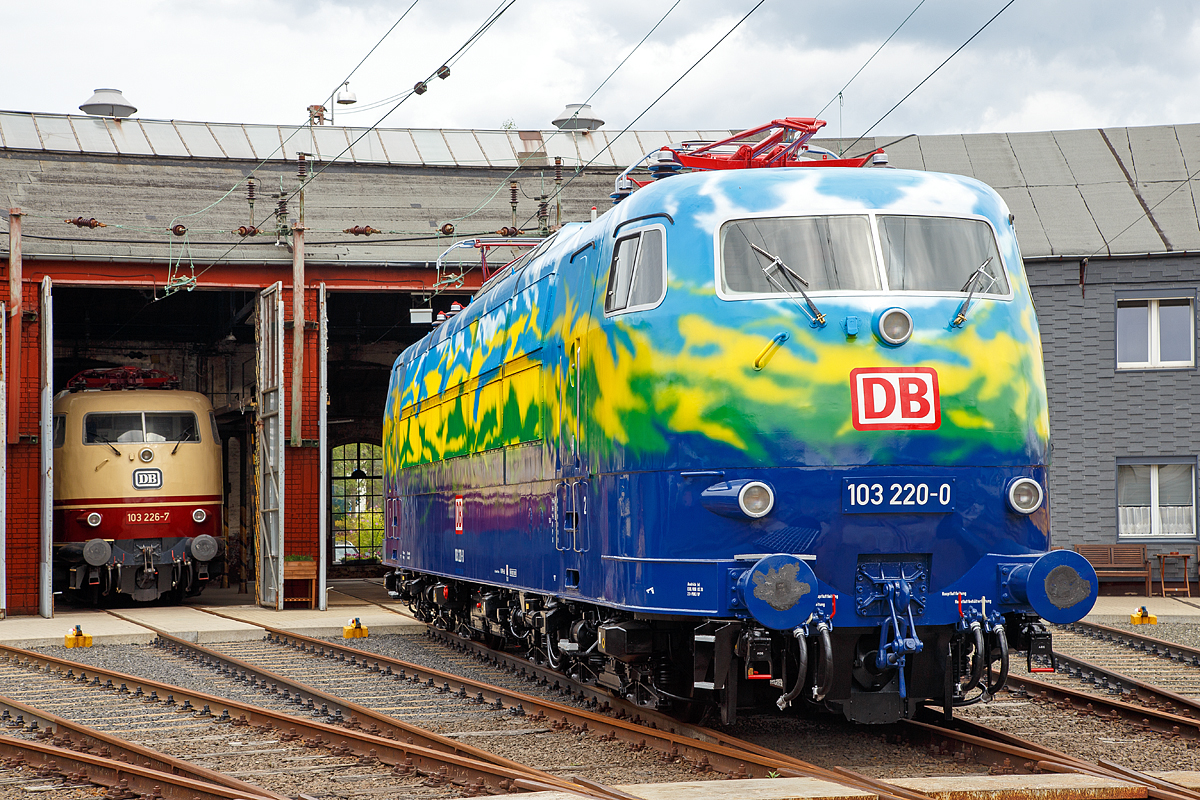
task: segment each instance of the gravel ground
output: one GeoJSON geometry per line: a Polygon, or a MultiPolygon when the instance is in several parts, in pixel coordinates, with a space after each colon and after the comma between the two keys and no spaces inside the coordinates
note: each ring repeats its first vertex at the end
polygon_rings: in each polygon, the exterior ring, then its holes
{"type": "Polygon", "coordinates": [[[82,785],[69,781],[41,778],[36,775],[35,769],[30,767],[12,768],[0,767],[0,797],[9,798],[23,797],[30,798],[44,797],[56,800],[84,800],[104,797],[106,790],[92,785],[82,785]]]}
{"type": "MultiPolygon", "coordinates": [[[[563,777],[576,774],[603,783],[646,783],[701,780],[722,776],[700,773],[685,763],[665,762],[657,751],[633,751],[623,744],[597,742],[589,736],[554,732],[538,733],[540,725],[511,717],[505,712],[490,713],[486,724],[480,723],[478,708],[461,701],[468,723],[456,726],[447,720],[436,726],[446,732],[468,729],[505,732],[501,735],[464,737],[464,742],[563,777]],[[529,732],[511,736],[512,732],[525,727],[529,732]]],[[[202,686],[205,692],[287,713],[295,713],[295,707],[152,646],[127,645],[69,649],[61,647],[42,648],[40,652],[175,685],[202,686]]],[[[386,638],[396,639],[392,646],[413,654],[425,653],[425,660],[399,655],[395,657],[432,666],[435,660],[447,671],[462,673],[439,646],[426,642],[423,636],[395,636],[353,641],[377,643],[386,638]]],[[[167,750],[166,744],[147,740],[144,744],[192,761],[202,757],[205,750],[190,737],[167,750]]],[[[361,795],[364,784],[355,784],[354,791],[324,785],[316,792],[311,784],[293,783],[290,792],[302,791],[318,797],[348,797],[361,795]]],[[[251,769],[241,779],[287,792],[251,769]]],[[[252,742],[255,749],[269,748],[273,741],[256,741],[253,732],[236,738],[252,742]]],[[[274,763],[261,769],[274,772],[297,767],[285,763],[274,763]]],[[[528,689],[530,684],[504,676],[513,682],[511,688],[528,689]]],[[[358,683],[372,678],[357,671],[350,673],[358,683]]],[[[481,680],[494,682],[494,677],[475,671],[481,680]]],[[[300,655],[292,651],[280,651],[292,659],[300,655]]],[[[328,781],[346,780],[346,776],[329,776],[328,781]]],[[[228,728],[215,727],[216,732],[227,732],[228,728]]],[[[336,759],[321,762],[332,767],[336,759]]]]}
{"type": "MultiPolygon", "coordinates": [[[[53,713],[119,736],[127,740],[224,773],[288,796],[304,793],[327,800],[375,795],[426,798],[456,797],[459,793],[451,788],[425,787],[422,778],[391,775],[391,768],[383,765],[360,765],[354,757],[333,756],[324,748],[309,749],[294,743],[281,743],[272,732],[260,734],[248,728],[235,729],[197,717],[183,732],[178,729],[179,715],[125,696],[81,687],[64,687],[80,692],[84,697],[68,706],[53,705],[53,713]]],[[[207,693],[285,713],[295,713],[295,707],[228,679],[215,676],[211,671],[169,656],[158,648],[136,645],[66,649],[61,647],[42,648],[42,652],[86,665],[119,671],[174,685],[201,687],[207,693]]],[[[28,679],[7,678],[4,693],[37,707],[42,704],[21,694],[42,686],[60,690],[62,682],[39,673],[27,672],[28,679]]],[[[56,693],[55,702],[64,699],[56,693]]]]}
{"type": "Polygon", "coordinates": [[[1173,622],[1161,622],[1156,625],[1132,625],[1127,622],[1104,623],[1111,627],[1136,633],[1194,648],[1200,648],[1200,624],[1173,622]]]}

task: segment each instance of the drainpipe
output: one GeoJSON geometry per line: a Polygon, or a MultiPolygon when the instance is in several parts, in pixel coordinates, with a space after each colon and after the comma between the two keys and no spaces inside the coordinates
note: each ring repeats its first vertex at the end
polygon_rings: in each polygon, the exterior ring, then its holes
{"type": "Polygon", "coordinates": [[[25,214],[18,208],[11,208],[9,212],[10,234],[10,250],[8,270],[9,284],[9,294],[8,363],[11,373],[6,373],[7,385],[11,389],[7,398],[7,440],[9,444],[19,444],[19,420],[21,385],[21,361],[20,357],[22,324],[22,267],[21,244],[21,217],[25,214]]]}

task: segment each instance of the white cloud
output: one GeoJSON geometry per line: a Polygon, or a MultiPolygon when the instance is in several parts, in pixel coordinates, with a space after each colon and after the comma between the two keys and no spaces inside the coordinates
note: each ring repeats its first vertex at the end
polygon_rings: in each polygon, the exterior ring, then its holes
{"type": "MultiPolygon", "coordinates": [[[[21,79],[7,83],[2,104],[11,110],[71,113],[100,85],[123,89],[143,117],[236,122],[298,123],[310,103],[322,102],[410,3],[367,0],[128,0],[48,17],[38,4],[14,4],[5,10],[6,61],[21,79]]],[[[1200,8],[1181,0],[1153,3],[1135,13],[1114,0],[1017,2],[877,128],[880,135],[1176,123],[1200,120],[1200,8]]],[[[454,68],[450,78],[407,102],[384,123],[393,126],[498,128],[510,117],[520,128],[544,128],[565,103],[582,101],[672,4],[673,0],[520,0],[454,68]]],[[[769,1],[637,124],[640,129],[707,129],[753,125],[775,117],[815,115],[916,4],[863,0],[850,19],[814,2],[769,1]]],[[[1003,0],[980,3],[928,0],[847,91],[839,127],[845,136],[856,136],[872,124],[1003,5],[1003,0]]],[[[612,130],[628,123],[754,5],[754,0],[686,0],[598,95],[593,104],[612,130]]],[[[351,81],[359,107],[405,91],[436,68],[496,6],[497,0],[422,0],[351,81]]],[[[372,125],[386,108],[341,115],[340,122],[372,125]]],[[[837,104],[826,110],[827,135],[839,134],[837,104]]]]}

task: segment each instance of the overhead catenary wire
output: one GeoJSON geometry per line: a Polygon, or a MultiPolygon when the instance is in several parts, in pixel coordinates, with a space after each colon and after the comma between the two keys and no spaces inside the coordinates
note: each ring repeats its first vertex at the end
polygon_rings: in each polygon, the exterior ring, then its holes
{"type": "MultiPolygon", "coordinates": [[[[295,128],[280,144],[264,157],[240,180],[234,183],[220,198],[201,209],[197,211],[175,216],[167,227],[172,228],[182,219],[186,219],[203,214],[215,207],[225,200],[270,160],[277,153],[283,150],[290,140],[308,126],[300,125],[295,128]]],[[[354,68],[339,86],[344,84],[395,29],[408,14],[419,0],[414,1],[354,68]]],[[[173,240],[168,239],[168,265],[174,263],[173,240]]],[[[186,252],[186,242],[183,250],[186,252]]]]}
{"type": "Polygon", "coordinates": [[[1008,2],[954,51],[881,117],[844,149],[849,150],[856,144],[864,138],[876,127],[910,97],[952,59],[976,38],[1017,0],[1008,0],[1008,2]]]}
{"type": "MultiPolygon", "coordinates": [[[[565,190],[586,168],[590,166],[604,153],[608,150],[644,116],[717,48],[722,43],[731,35],[760,7],[764,4],[765,0],[758,0],[758,2],[706,51],[641,112],[587,162],[577,168],[572,176],[547,199],[552,200],[562,195],[565,190]]],[[[520,227],[523,227],[537,215],[530,215],[520,227]]]]}
{"type": "MultiPolygon", "coordinates": [[[[418,83],[426,83],[436,78],[442,67],[458,60],[488,31],[503,14],[515,4],[517,0],[502,0],[498,6],[458,49],[425,79],[418,83]]],[[[372,125],[364,130],[339,153],[327,162],[319,169],[309,174],[302,182],[295,192],[301,191],[319,176],[364,137],[376,128],[401,105],[416,93],[415,86],[372,125]]],[[[248,238],[243,235],[220,256],[197,273],[193,272],[193,277],[198,278],[213,267],[222,262],[248,238]]],[[[262,222],[266,222],[273,215],[273,211],[263,217],[262,222]]],[[[259,227],[262,223],[256,222],[254,227],[259,227]]]]}
{"type": "MultiPolygon", "coordinates": [[[[581,105],[588,105],[592,100],[641,47],[683,0],[676,0],[654,25],[591,93],[581,105]]],[[[452,218],[450,222],[458,222],[473,216],[488,205],[507,185],[514,175],[522,168],[519,158],[517,166],[502,179],[493,193],[473,209],[462,216],[452,218]]],[[[564,131],[559,129],[552,133],[543,143],[543,147],[564,131]]],[[[574,116],[579,115],[577,110],[574,116]]]]}
{"type": "Polygon", "coordinates": [[[841,97],[843,93],[864,70],[909,20],[924,4],[927,0],[920,0],[910,13],[905,17],[895,29],[863,64],[837,93],[813,116],[818,117],[835,101],[841,97]]]}
{"type": "Polygon", "coordinates": [[[331,101],[337,93],[338,89],[345,85],[363,64],[388,37],[407,16],[417,4],[420,0],[414,0],[411,4],[400,16],[367,53],[335,88],[331,93],[327,101],[331,101]]]}

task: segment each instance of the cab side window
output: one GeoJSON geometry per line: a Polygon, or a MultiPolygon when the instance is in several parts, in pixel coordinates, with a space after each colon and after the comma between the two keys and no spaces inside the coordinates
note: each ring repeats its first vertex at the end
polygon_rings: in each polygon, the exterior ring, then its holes
{"type": "Polygon", "coordinates": [[[608,280],[604,309],[608,313],[652,307],[658,304],[664,296],[666,280],[664,236],[661,228],[649,228],[632,235],[621,238],[616,243],[608,280]]]}
{"type": "Polygon", "coordinates": [[[61,448],[65,443],[66,419],[65,415],[60,414],[53,417],[53,448],[61,448]]]}

